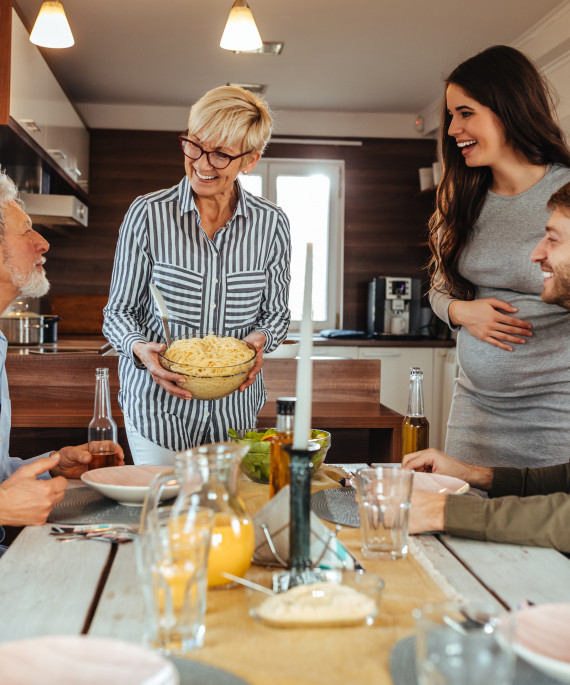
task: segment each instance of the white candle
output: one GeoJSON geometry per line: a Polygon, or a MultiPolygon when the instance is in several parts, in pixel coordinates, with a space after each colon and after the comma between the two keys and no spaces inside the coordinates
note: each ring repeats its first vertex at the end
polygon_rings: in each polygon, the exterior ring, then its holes
{"type": "Polygon", "coordinates": [[[311,359],[312,351],[312,298],[313,246],[311,242],[307,244],[305,275],[303,311],[301,325],[299,359],[297,365],[296,396],[293,448],[300,449],[307,449],[310,436],[312,413],[312,363],[311,359]]]}

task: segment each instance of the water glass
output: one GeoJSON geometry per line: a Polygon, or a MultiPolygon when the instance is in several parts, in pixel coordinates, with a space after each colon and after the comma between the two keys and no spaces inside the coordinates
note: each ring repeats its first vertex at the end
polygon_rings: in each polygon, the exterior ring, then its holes
{"type": "Polygon", "coordinates": [[[207,567],[210,544],[214,523],[214,512],[209,508],[196,507],[181,513],[172,507],[162,507],[148,514],[145,530],[136,538],[138,571],[142,583],[146,613],[146,642],[152,647],[167,655],[181,655],[202,646],[204,638],[207,589],[207,567]]]}
{"type": "Polygon", "coordinates": [[[359,469],[356,474],[357,499],[359,504],[362,539],[362,551],[365,557],[398,559],[406,556],[408,549],[408,523],[413,477],[413,471],[401,468],[399,464],[385,464],[381,466],[359,469]]]}
{"type": "Polygon", "coordinates": [[[514,628],[514,616],[497,611],[493,606],[483,603],[446,602],[439,604],[427,605],[413,612],[416,624],[416,667],[419,685],[511,685],[513,677],[515,657],[512,647],[514,628]]]}

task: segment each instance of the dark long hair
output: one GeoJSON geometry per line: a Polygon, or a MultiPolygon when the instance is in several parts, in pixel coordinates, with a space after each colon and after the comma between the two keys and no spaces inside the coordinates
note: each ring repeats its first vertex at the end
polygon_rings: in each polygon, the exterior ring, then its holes
{"type": "MultiPolygon", "coordinates": [[[[547,83],[530,60],[520,52],[510,47],[498,45],[488,48],[460,64],[445,81],[445,87],[454,84],[463,89],[468,96],[491,110],[503,124],[507,141],[533,164],[540,165],[557,163],[570,167],[570,152],[565,142],[564,135],[554,117],[555,102],[547,83]]],[[[475,286],[459,274],[458,261],[479,216],[488,190],[493,179],[490,167],[468,168],[456,143],[448,134],[451,118],[444,99],[440,130],[443,167],[443,175],[438,187],[436,209],[429,222],[429,243],[432,254],[428,267],[433,287],[460,299],[474,299],[475,286]]]]}

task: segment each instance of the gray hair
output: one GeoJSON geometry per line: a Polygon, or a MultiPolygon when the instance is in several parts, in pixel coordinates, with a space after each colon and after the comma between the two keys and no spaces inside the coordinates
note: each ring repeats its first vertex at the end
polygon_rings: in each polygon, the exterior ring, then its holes
{"type": "Polygon", "coordinates": [[[19,193],[17,186],[9,176],[3,171],[0,174],[0,241],[3,241],[5,236],[5,217],[4,210],[7,205],[11,204],[15,204],[21,207],[22,204],[18,197],[19,193]]]}

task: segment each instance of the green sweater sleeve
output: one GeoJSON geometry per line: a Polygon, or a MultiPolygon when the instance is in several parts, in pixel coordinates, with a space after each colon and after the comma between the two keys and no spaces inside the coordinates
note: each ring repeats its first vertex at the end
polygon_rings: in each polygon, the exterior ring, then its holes
{"type": "Polygon", "coordinates": [[[551,547],[566,553],[570,553],[570,495],[560,492],[547,495],[536,495],[523,498],[514,496],[503,497],[496,499],[487,499],[475,496],[461,495],[451,495],[447,497],[445,513],[445,530],[452,535],[490,541],[546,547],[551,547]]]}
{"type": "Polygon", "coordinates": [[[499,467],[493,468],[493,483],[488,495],[492,498],[510,495],[517,495],[523,497],[561,492],[570,493],[570,462],[563,464],[538,468],[526,468],[522,469],[499,467]]]}

